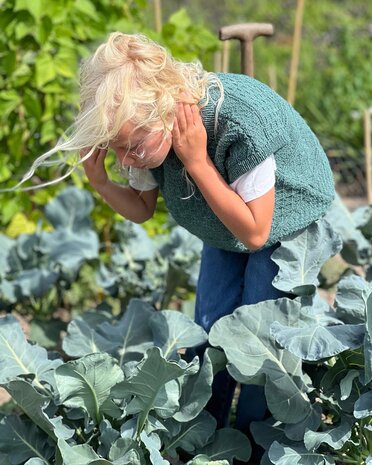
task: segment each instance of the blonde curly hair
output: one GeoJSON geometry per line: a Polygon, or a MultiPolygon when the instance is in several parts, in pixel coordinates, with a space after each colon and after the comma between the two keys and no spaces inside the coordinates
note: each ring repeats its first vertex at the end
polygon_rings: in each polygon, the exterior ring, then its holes
{"type": "MultiPolygon", "coordinates": [[[[208,104],[209,96],[209,89],[216,86],[219,90],[221,98],[217,105],[217,113],[223,98],[223,90],[222,85],[216,74],[205,71],[199,61],[184,63],[173,58],[165,48],[141,34],[130,35],[119,32],[109,34],[107,42],[101,44],[90,58],[82,62],[80,73],[80,111],[73,124],[53,149],[37,158],[19,183],[13,189],[32,177],[38,166],[49,166],[55,164],[66,164],[67,156],[55,161],[49,160],[50,156],[58,152],[78,151],[88,147],[92,149],[82,158],[77,159],[64,175],[36,187],[41,187],[56,183],[70,175],[77,165],[91,156],[95,149],[100,146],[107,147],[110,141],[114,139],[123,125],[129,121],[134,124],[134,129],[143,128],[151,133],[162,131],[164,139],[169,135],[173,125],[176,103],[180,101],[195,103],[201,108],[208,104]]],[[[28,187],[23,190],[35,189],[28,187]]]]}

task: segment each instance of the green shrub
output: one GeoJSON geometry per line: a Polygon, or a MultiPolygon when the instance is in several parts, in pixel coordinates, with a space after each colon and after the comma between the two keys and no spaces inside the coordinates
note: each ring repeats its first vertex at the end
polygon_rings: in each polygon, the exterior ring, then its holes
{"type": "MultiPolygon", "coordinates": [[[[14,185],[28,169],[35,158],[50,149],[71,123],[78,108],[78,65],[81,59],[87,56],[111,31],[118,30],[129,33],[142,32],[167,46],[179,59],[190,60],[200,57],[207,58],[217,47],[218,41],[203,25],[191,21],[185,10],[181,10],[170,17],[159,35],[145,23],[147,0],[34,0],[30,2],[25,0],[3,0],[1,4],[0,29],[0,182],[1,188],[14,185]]],[[[66,184],[62,184],[32,193],[19,191],[1,195],[2,209],[0,219],[0,225],[8,225],[17,212],[25,213],[28,219],[37,220],[40,216],[37,205],[43,205],[66,184]]],[[[94,213],[94,218],[100,230],[111,225],[116,218],[106,205],[98,203],[94,213]]],[[[58,172],[51,168],[40,170],[31,182],[37,184],[42,180],[48,180],[58,176],[58,172]]],[[[81,171],[72,176],[74,183],[80,187],[87,184],[81,171]]],[[[156,222],[148,227],[159,229],[156,222]]],[[[11,232],[16,233],[14,225],[11,232]]]]}

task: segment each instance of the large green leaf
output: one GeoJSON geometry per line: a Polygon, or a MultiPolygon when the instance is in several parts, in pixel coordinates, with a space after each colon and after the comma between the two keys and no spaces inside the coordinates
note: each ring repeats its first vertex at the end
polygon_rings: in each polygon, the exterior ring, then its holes
{"type": "Polygon", "coordinates": [[[54,448],[49,445],[45,433],[40,431],[30,420],[22,418],[18,416],[9,416],[0,420],[0,453],[7,454],[12,464],[17,465],[22,464],[30,458],[37,457],[43,460],[46,465],[50,465],[53,463],[50,460],[54,453],[54,448]]]}
{"type": "Polygon", "coordinates": [[[97,451],[101,456],[107,456],[112,445],[120,436],[120,432],[113,428],[110,422],[106,418],[99,424],[100,435],[98,439],[100,444],[97,451]]]}
{"type": "Polygon", "coordinates": [[[21,10],[25,10],[29,12],[34,18],[35,20],[39,20],[43,13],[43,7],[42,0],[36,0],[32,2],[31,3],[26,0],[18,0],[15,2],[14,11],[16,12],[21,10]]]}
{"type": "Polygon", "coordinates": [[[109,452],[109,459],[113,461],[115,465],[124,465],[126,464],[139,465],[144,462],[144,459],[142,449],[139,443],[131,438],[127,437],[121,437],[114,441],[111,445],[109,452]]]}
{"type": "Polygon", "coordinates": [[[112,465],[112,462],[100,458],[93,448],[87,444],[78,445],[70,446],[67,442],[62,439],[58,439],[58,448],[60,453],[63,460],[63,464],[84,465],[89,465],[93,464],[98,465],[112,465]]]}
{"type": "Polygon", "coordinates": [[[22,379],[16,379],[11,381],[4,386],[13,399],[28,417],[41,429],[57,442],[57,438],[68,439],[72,437],[75,431],[62,424],[62,417],[51,418],[46,414],[45,410],[49,404],[51,399],[37,392],[35,388],[28,382],[22,379]]]}
{"type": "Polygon", "coordinates": [[[64,77],[71,78],[75,78],[75,72],[77,61],[77,52],[72,48],[65,47],[61,47],[57,53],[54,58],[55,67],[58,74],[62,75],[64,77]]]}
{"type": "Polygon", "coordinates": [[[73,282],[76,278],[78,271],[83,263],[87,260],[92,260],[98,258],[99,243],[97,234],[92,230],[87,230],[83,232],[75,232],[69,229],[60,228],[52,232],[43,232],[40,248],[42,252],[48,256],[52,266],[57,268],[62,276],[69,282],[73,282]]]}
{"type": "Polygon", "coordinates": [[[348,349],[353,349],[359,347],[363,344],[365,329],[364,324],[354,325],[344,325],[330,326],[326,327],[317,325],[300,328],[289,327],[283,325],[278,322],[273,322],[270,328],[271,334],[280,345],[295,355],[305,360],[315,361],[335,355],[348,349]]]}
{"type": "Polygon", "coordinates": [[[159,436],[155,433],[147,435],[145,431],[142,431],[140,437],[142,442],[145,446],[149,453],[152,465],[169,465],[169,461],[164,459],[161,454],[160,451],[162,445],[159,436]]]}
{"type": "Polygon", "coordinates": [[[354,411],[354,416],[359,419],[361,418],[365,418],[372,415],[372,391],[369,391],[362,394],[355,404],[354,411]]]}
{"type": "Polygon", "coordinates": [[[39,268],[42,264],[40,261],[39,246],[40,240],[40,236],[38,232],[34,234],[22,234],[18,236],[14,244],[13,248],[9,250],[8,264],[10,264],[12,273],[20,272],[20,271],[39,268]]]}
{"type": "Polygon", "coordinates": [[[229,465],[229,462],[226,460],[210,460],[208,456],[201,454],[199,454],[196,456],[185,465],[229,465]]]}
{"type": "Polygon", "coordinates": [[[284,374],[281,376],[275,376],[280,374],[276,372],[276,366],[274,376],[268,376],[265,386],[265,394],[268,407],[274,418],[289,424],[296,424],[304,422],[313,415],[313,407],[306,393],[310,389],[306,386],[304,381],[284,374]]]}
{"type": "Polygon", "coordinates": [[[52,317],[47,320],[35,317],[29,322],[29,328],[30,340],[35,343],[45,348],[50,350],[56,348],[60,344],[61,338],[61,333],[66,331],[67,324],[59,318],[52,317]]]}
{"type": "Polygon", "coordinates": [[[185,375],[186,379],[182,386],[182,394],[180,400],[180,408],[178,412],[176,412],[173,418],[180,422],[189,421],[197,416],[206,405],[212,394],[212,384],[214,375],[225,367],[226,363],[226,358],[223,352],[212,348],[207,348],[204,354],[203,363],[198,373],[194,375],[185,375]]]}
{"type": "Polygon", "coordinates": [[[341,279],[337,285],[337,290],[335,299],[336,313],[339,318],[344,322],[353,324],[365,322],[365,314],[366,304],[364,294],[372,292],[372,285],[359,276],[351,275],[352,276],[347,276],[341,279]]]}
{"type": "MultiPolygon", "coordinates": [[[[164,425],[163,422],[167,420],[164,420],[160,421],[160,420],[156,418],[151,415],[149,415],[144,429],[147,434],[149,434],[155,431],[159,432],[160,431],[167,431],[167,429],[164,425]]],[[[123,431],[121,431],[121,435],[123,436],[123,431]]]]}
{"type": "Polygon", "coordinates": [[[306,431],[304,437],[304,441],[306,448],[310,451],[314,451],[319,448],[322,443],[328,444],[331,448],[336,450],[341,449],[345,442],[349,440],[352,432],[351,427],[351,421],[343,417],[339,426],[329,428],[320,432],[317,432],[309,430],[306,431]]]}
{"type": "Polygon", "coordinates": [[[162,257],[166,258],[169,264],[167,275],[167,295],[165,301],[169,297],[173,289],[179,285],[196,287],[200,265],[200,258],[202,247],[202,241],[198,238],[190,233],[185,229],[177,225],[171,232],[165,243],[161,246],[159,251],[162,257]]]}
{"type": "Polygon", "coordinates": [[[69,323],[67,330],[67,335],[64,337],[62,345],[64,352],[71,357],[79,357],[93,353],[105,352],[112,353],[116,347],[116,343],[111,341],[98,333],[95,329],[91,328],[84,320],[76,319],[69,323]]]}
{"type": "Polygon", "coordinates": [[[352,351],[350,350],[339,354],[335,364],[327,367],[327,370],[320,381],[320,386],[323,394],[330,397],[338,402],[344,412],[353,413],[354,405],[358,398],[358,392],[361,386],[358,386],[358,389],[353,389],[345,401],[341,399],[345,391],[341,392],[340,384],[350,371],[358,369],[362,372],[365,362],[362,352],[359,350],[352,351]]]}
{"type": "Polygon", "coordinates": [[[205,343],[208,339],[207,334],[202,327],[198,325],[185,315],[179,312],[170,310],[162,310],[164,311],[154,313],[150,320],[150,324],[154,337],[154,344],[162,350],[163,356],[167,359],[177,358],[177,350],[197,346],[205,343]]]}
{"type": "Polygon", "coordinates": [[[334,460],[331,456],[324,454],[312,452],[307,451],[307,449],[303,447],[298,447],[282,445],[275,441],[270,448],[269,453],[269,457],[272,463],[276,465],[333,465],[335,464],[334,460]]]}
{"type": "Polygon", "coordinates": [[[303,230],[282,240],[281,246],[274,251],[271,258],[279,267],[279,271],[273,282],[274,287],[285,292],[292,293],[298,295],[309,295],[314,293],[319,282],[318,277],[321,267],[329,257],[334,255],[342,249],[341,240],[326,220],[318,220],[303,230]]]}
{"type": "Polygon", "coordinates": [[[122,264],[128,264],[128,261],[144,261],[153,259],[156,251],[154,240],[151,239],[144,228],[140,225],[126,221],[116,222],[114,227],[117,234],[120,245],[122,249],[120,255],[115,257],[116,260],[120,260],[122,264]],[[138,244],[142,244],[139,248],[138,244]]]}
{"type": "Polygon", "coordinates": [[[230,462],[234,459],[246,462],[249,458],[251,454],[251,445],[246,435],[239,431],[231,428],[223,428],[216,431],[214,439],[198,452],[207,456],[212,460],[220,460],[225,459],[230,462]]]}
{"type": "Polygon", "coordinates": [[[367,205],[357,208],[354,212],[353,210],[352,216],[355,222],[356,226],[363,234],[368,240],[372,238],[372,204],[367,205]]]}
{"type": "Polygon", "coordinates": [[[296,423],[290,424],[286,424],[284,427],[284,432],[287,439],[283,440],[286,444],[290,445],[288,439],[292,441],[302,441],[306,430],[309,429],[313,430],[317,430],[323,420],[321,420],[322,410],[320,403],[313,403],[311,410],[305,418],[300,421],[296,423]]]}
{"type": "MultiPolygon", "coordinates": [[[[3,465],[12,465],[12,463],[11,463],[8,455],[3,455],[5,454],[0,453],[0,463],[3,465]]],[[[46,465],[43,463],[42,461],[42,465],[46,465]]]]}
{"type": "Polygon", "coordinates": [[[284,430],[284,424],[275,420],[273,417],[271,417],[263,421],[253,421],[250,427],[254,440],[254,441],[266,450],[269,448],[274,441],[280,442],[284,442],[286,437],[284,430]]]}
{"type": "Polygon", "coordinates": [[[319,293],[316,293],[310,296],[304,296],[296,297],[296,300],[301,303],[301,308],[299,316],[298,321],[292,323],[295,326],[310,326],[316,324],[324,326],[335,324],[341,324],[340,320],[335,317],[335,313],[333,309],[325,300],[320,297],[319,293]]]}
{"type": "Polygon", "coordinates": [[[105,403],[109,398],[112,387],[124,379],[124,374],[113,358],[106,354],[89,354],[75,361],[68,362],[57,368],[55,375],[56,381],[61,403],[72,408],[81,408],[87,412],[96,424],[101,421],[105,403]]]}
{"type": "Polygon", "coordinates": [[[27,297],[39,298],[43,296],[53,288],[58,278],[58,274],[46,268],[39,267],[41,268],[35,268],[19,272],[13,282],[15,287],[15,291],[19,299],[27,297]]]}
{"type": "MultiPolygon", "coordinates": [[[[179,383],[175,380],[170,380],[160,389],[153,404],[153,408],[157,415],[163,419],[172,417],[179,408],[179,399],[181,394],[180,387],[179,383]]],[[[128,414],[134,408],[136,413],[140,412],[142,414],[141,402],[136,397],[127,407],[128,414]]]]}
{"type": "Polygon", "coordinates": [[[46,465],[46,461],[39,458],[35,458],[35,457],[30,459],[24,464],[27,465],[46,465]]]}
{"type": "Polygon", "coordinates": [[[10,266],[8,262],[8,258],[9,252],[13,246],[14,244],[14,240],[0,233],[0,276],[5,276],[8,271],[10,271],[10,266]]]}
{"type": "Polygon", "coordinates": [[[270,411],[276,419],[288,423],[297,423],[306,417],[311,411],[311,405],[306,393],[311,389],[306,383],[301,368],[301,359],[278,347],[275,341],[270,334],[270,326],[275,320],[288,326],[292,320],[296,321],[301,308],[300,303],[286,298],[268,301],[252,305],[239,307],[231,314],[220,319],[212,326],[209,337],[209,341],[212,345],[221,347],[224,351],[228,360],[227,369],[236,380],[243,383],[265,384],[266,397],[270,411]]]}
{"type": "Polygon", "coordinates": [[[346,261],[354,265],[361,265],[366,264],[369,262],[372,255],[372,245],[366,239],[358,228],[358,226],[353,216],[341,199],[337,194],[331,207],[327,212],[325,217],[341,237],[343,242],[343,246],[341,254],[346,261]]]}
{"type": "Polygon", "coordinates": [[[182,423],[180,428],[177,434],[168,439],[165,439],[165,450],[169,453],[180,447],[185,451],[198,453],[211,439],[216,427],[216,420],[207,411],[203,410],[198,416],[189,422],[182,423]]]}
{"type": "Polygon", "coordinates": [[[67,187],[56,197],[47,204],[45,208],[45,215],[55,229],[61,228],[70,230],[76,232],[89,230],[91,226],[89,215],[93,208],[94,204],[91,194],[86,190],[73,187],[67,187]]]}
{"type": "Polygon", "coordinates": [[[221,318],[212,326],[209,336],[209,341],[211,345],[222,348],[226,354],[228,371],[238,381],[242,383],[248,383],[253,381],[257,384],[264,384],[267,371],[265,363],[271,362],[278,365],[279,372],[291,372],[300,374],[300,360],[277,346],[270,334],[270,324],[275,321],[286,322],[297,321],[301,306],[298,301],[285,298],[280,299],[261,302],[257,304],[239,307],[230,315],[221,318]],[[284,368],[286,356],[288,368],[284,368]]]}
{"type": "Polygon", "coordinates": [[[36,86],[41,87],[48,82],[53,80],[56,76],[56,71],[54,63],[53,58],[50,53],[42,52],[37,55],[35,63],[35,70],[36,86]]]}
{"type": "Polygon", "coordinates": [[[45,254],[47,254],[52,265],[59,268],[64,278],[71,282],[75,279],[78,271],[84,261],[94,259],[98,257],[99,244],[96,232],[91,229],[89,214],[93,207],[93,202],[91,194],[86,190],[69,187],[62,191],[59,195],[47,204],[45,208],[45,214],[47,218],[56,229],[51,232],[43,232],[41,236],[40,250],[45,254]]]}
{"type": "Polygon", "coordinates": [[[0,384],[4,384],[20,375],[35,374],[34,382],[40,389],[45,390],[40,381],[49,381],[49,373],[62,363],[60,360],[49,360],[47,352],[45,349],[38,346],[29,344],[17,320],[10,315],[0,318],[0,384]]]}
{"type": "Polygon", "coordinates": [[[341,400],[343,400],[347,399],[350,395],[354,386],[354,384],[355,380],[360,378],[361,371],[360,370],[356,370],[350,369],[347,373],[345,377],[340,381],[340,388],[341,400]]]}
{"type": "Polygon", "coordinates": [[[127,361],[134,360],[141,360],[147,349],[153,346],[153,336],[149,325],[149,321],[155,311],[151,305],[138,299],[132,299],[129,304],[122,318],[114,325],[108,322],[105,322],[97,326],[96,330],[98,334],[114,345],[120,365],[127,361]]]}
{"type": "Polygon", "coordinates": [[[161,408],[164,403],[166,392],[164,387],[166,383],[176,379],[185,372],[177,363],[168,361],[162,357],[159,348],[155,347],[148,350],[144,359],[137,367],[137,372],[130,378],[117,385],[113,390],[114,397],[122,398],[130,394],[136,396],[131,402],[135,402],[136,410],[140,412],[137,433],[140,434],[144,426],[150,411],[157,406],[161,408]],[[161,396],[160,401],[157,396],[161,396]]]}
{"type": "Polygon", "coordinates": [[[14,283],[14,282],[6,280],[7,279],[2,279],[0,282],[0,301],[13,304],[17,302],[18,298],[16,294],[16,289],[14,283]]]}

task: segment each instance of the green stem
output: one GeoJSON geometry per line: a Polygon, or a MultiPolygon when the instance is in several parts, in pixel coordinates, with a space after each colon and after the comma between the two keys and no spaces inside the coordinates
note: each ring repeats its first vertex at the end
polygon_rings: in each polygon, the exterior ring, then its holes
{"type": "Polygon", "coordinates": [[[341,454],[337,454],[338,458],[344,463],[349,464],[360,464],[360,461],[356,459],[345,457],[341,454]]]}

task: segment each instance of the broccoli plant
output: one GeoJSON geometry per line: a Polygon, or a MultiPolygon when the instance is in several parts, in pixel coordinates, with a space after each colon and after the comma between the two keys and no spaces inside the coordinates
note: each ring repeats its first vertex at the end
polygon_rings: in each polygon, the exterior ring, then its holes
{"type": "Polygon", "coordinates": [[[177,311],[155,311],[151,305],[134,298],[123,315],[115,321],[103,315],[99,318],[88,314],[70,323],[63,344],[64,351],[70,358],[64,363],[62,358],[28,342],[15,319],[11,315],[0,319],[0,383],[10,394],[22,413],[3,416],[0,420],[0,458],[2,464],[26,465],[120,465],[131,464],[135,465],[181,463],[185,460],[194,465],[216,461],[227,465],[234,458],[245,461],[249,458],[251,448],[248,439],[240,432],[227,427],[216,431],[216,421],[204,408],[211,395],[213,374],[225,367],[225,357],[222,351],[212,348],[208,349],[201,365],[197,356],[190,363],[182,359],[179,350],[205,343],[207,334],[189,318],[177,311]]]}

